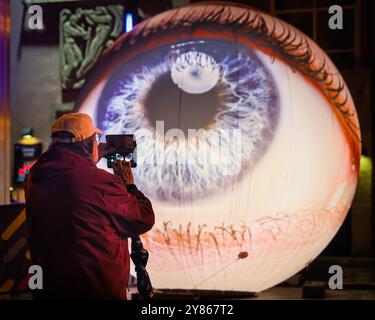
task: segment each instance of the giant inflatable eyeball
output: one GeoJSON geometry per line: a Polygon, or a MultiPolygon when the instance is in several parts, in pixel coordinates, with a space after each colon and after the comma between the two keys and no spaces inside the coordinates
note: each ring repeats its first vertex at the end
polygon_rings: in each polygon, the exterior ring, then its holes
{"type": "Polygon", "coordinates": [[[155,227],[141,238],[151,255],[147,266],[154,288],[245,291],[258,292],[280,283],[305,267],[327,246],[340,227],[350,207],[357,184],[360,149],[360,131],[354,104],[345,82],[327,55],[310,39],[291,25],[257,10],[238,5],[221,3],[204,3],[171,10],[148,19],[123,36],[109,48],[92,72],[77,103],[76,110],[90,114],[98,126],[108,134],[136,134],[138,167],[133,170],[137,187],[151,199],[156,217],[155,227]]]}

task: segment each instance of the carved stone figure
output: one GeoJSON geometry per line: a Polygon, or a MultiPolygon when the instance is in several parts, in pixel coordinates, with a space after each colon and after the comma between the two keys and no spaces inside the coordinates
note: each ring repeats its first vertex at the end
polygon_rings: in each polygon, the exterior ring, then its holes
{"type": "Polygon", "coordinates": [[[107,6],[98,6],[93,9],[87,9],[77,8],[74,13],[68,9],[63,9],[60,14],[60,46],[61,68],[60,66],[62,89],[77,89],[81,88],[85,81],[85,77],[87,73],[96,62],[104,50],[109,46],[121,35],[122,31],[123,17],[122,19],[124,9],[122,5],[111,5],[107,6]]]}

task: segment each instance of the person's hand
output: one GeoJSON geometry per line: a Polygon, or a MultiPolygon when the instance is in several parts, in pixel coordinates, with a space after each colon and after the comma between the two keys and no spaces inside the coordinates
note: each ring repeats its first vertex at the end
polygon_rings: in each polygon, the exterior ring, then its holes
{"type": "Polygon", "coordinates": [[[131,163],[126,161],[117,160],[114,164],[113,168],[114,174],[120,177],[125,185],[134,184],[134,180],[131,168],[131,163]]]}
{"type": "Polygon", "coordinates": [[[108,154],[113,153],[117,150],[116,149],[115,147],[108,147],[106,143],[99,143],[98,147],[98,151],[99,159],[103,158],[104,157],[108,154]]]}

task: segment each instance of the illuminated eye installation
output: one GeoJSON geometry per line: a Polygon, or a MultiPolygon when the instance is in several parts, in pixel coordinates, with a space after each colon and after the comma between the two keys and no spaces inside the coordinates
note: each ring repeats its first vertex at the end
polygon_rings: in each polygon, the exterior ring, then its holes
{"type": "Polygon", "coordinates": [[[340,74],[325,53],[310,39],[293,27],[278,19],[241,5],[208,3],[193,5],[163,13],[144,21],[122,37],[109,49],[92,72],[75,109],[90,114],[98,126],[108,134],[131,133],[136,135],[138,167],[134,171],[136,184],[152,201],[156,217],[155,228],[143,236],[143,241],[150,253],[148,268],[155,288],[169,288],[249,291],[257,292],[278,284],[302,269],[324,249],[339,229],[350,207],[357,183],[360,148],[359,124],[351,96],[340,74]]]}

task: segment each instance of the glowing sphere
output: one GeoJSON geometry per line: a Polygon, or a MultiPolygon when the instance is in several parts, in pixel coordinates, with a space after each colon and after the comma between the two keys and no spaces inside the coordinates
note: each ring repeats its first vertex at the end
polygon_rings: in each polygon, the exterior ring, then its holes
{"type": "Polygon", "coordinates": [[[143,22],[121,38],[106,52],[87,83],[76,106],[78,110],[92,115],[97,125],[107,133],[135,133],[138,145],[138,166],[134,171],[136,184],[152,201],[156,216],[156,226],[142,238],[150,254],[148,269],[155,288],[172,288],[249,291],[258,292],[280,283],[309,264],[327,245],[341,226],[351,204],[357,183],[360,148],[359,126],[352,98],[340,74],[325,53],[310,39],[293,27],[278,19],[245,6],[207,3],[193,5],[162,13],[143,22]]]}

